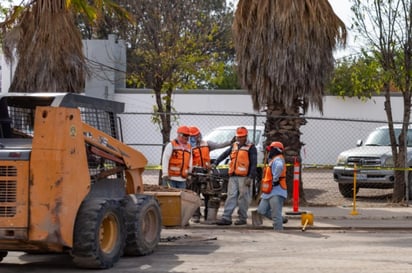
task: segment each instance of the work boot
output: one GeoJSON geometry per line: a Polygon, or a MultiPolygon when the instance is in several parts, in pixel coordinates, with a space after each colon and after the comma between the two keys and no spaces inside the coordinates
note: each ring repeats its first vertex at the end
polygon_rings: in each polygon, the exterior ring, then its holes
{"type": "Polygon", "coordinates": [[[236,220],[234,224],[237,225],[246,225],[247,223],[247,221],[246,220],[242,220],[238,219],[240,220],[236,220]]]}
{"type": "Polygon", "coordinates": [[[252,225],[255,226],[259,226],[263,224],[263,219],[261,215],[255,210],[253,211],[252,212],[252,225]]]}
{"type": "Polygon", "coordinates": [[[231,220],[227,220],[227,219],[222,218],[216,221],[217,226],[218,225],[231,225],[232,223],[232,221],[231,220]]]}
{"type": "Polygon", "coordinates": [[[193,216],[191,220],[192,220],[193,223],[200,223],[200,216],[193,216]]]}

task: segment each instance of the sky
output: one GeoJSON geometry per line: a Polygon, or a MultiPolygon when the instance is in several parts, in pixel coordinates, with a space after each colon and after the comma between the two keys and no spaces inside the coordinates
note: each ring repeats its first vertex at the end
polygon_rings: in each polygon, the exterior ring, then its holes
{"type": "Polygon", "coordinates": [[[335,58],[338,58],[346,56],[352,54],[356,52],[356,48],[354,40],[353,33],[351,33],[349,29],[352,23],[352,19],[351,2],[350,0],[328,0],[337,16],[344,22],[348,31],[347,44],[346,49],[342,50],[337,50],[337,52],[335,52],[335,58]]]}

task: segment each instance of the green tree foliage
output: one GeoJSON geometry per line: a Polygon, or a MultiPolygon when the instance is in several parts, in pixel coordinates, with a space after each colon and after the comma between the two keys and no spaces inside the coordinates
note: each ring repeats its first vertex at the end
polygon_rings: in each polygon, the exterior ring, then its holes
{"type": "Polygon", "coordinates": [[[210,89],[241,89],[241,87],[239,83],[239,81],[236,70],[237,70],[236,66],[228,64],[229,65],[225,65],[225,68],[221,77],[217,77],[217,79],[223,79],[220,81],[216,81],[209,84],[207,88],[210,89]]]}
{"type": "Polygon", "coordinates": [[[373,95],[380,94],[384,85],[384,74],[378,61],[376,58],[367,55],[363,55],[360,57],[348,57],[340,59],[336,62],[331,81],[327,87],[326,93],[332,95],[344,97],[357,97],[360,99],[365,100],[372,97],[373,95]]]}
{"type": "Polygon", "coordinates": [[[231,25],[233,17],[233,10],[227,6],[226,1],[222,0],[193,1],[187,0],[173,1],[167,0],[125,0],[119,1],[135,17],[135,24],[129,24],[117,27],[120,37],[128,44],[127,57],[128,61],[127,68],[127,87],[149,88],[154,91],[156,103],[154,107],[154,120],[159,123],[164,143],[170,140],[172,104],[172,95],[175,89],[186,90],[202,87],[211,88],[219,85],[223,82],[228,63],[233,63],[234,50],[232,45],[231,32],[231,25]]]}

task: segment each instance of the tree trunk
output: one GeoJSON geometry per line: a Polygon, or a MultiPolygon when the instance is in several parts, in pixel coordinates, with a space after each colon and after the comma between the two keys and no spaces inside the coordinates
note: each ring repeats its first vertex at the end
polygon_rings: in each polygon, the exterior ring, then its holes
{"type": "MultiPolygon", "coordinates": [[[[268,105],[267,109],[265,126],[266,144],[267,145],[274,141],[278,141],[282,142],[285,148],[284,154],[287,167],[287,178],[288,198],[287,202],[290,202],[293,197],[294,164],[296,160],[300,166],[300,172],[301,174],[301,166],[302,160],[300,155],[301,149],[304,144],[300,141],[300,126],[306,124],[306,120],[301,115],[300,110],[303,105],[301,100],[295,99],[293,107],[286,109],[283,104],[279,103],[268,105]]],[[[306,203],[303,190],[301,176],[300,174],[299,188],[299,203],[306,203]]]]}
{"type": "MultiPolygon", "coordinates": [[[[162,150],[162,155],[160,159],[160,165],[162,165],[162,159],[164,151],[166,144],[170,141],[171,123],[171,114],[172,116],[171,109],[172,109],[171,104],[171,99],[172,91],[170,88],[166,93],[166,95],[162,96],[161,88],[159,84],[159,87],[154,90],[155,92],[157,111],[154,111],[153,118],[154,123],[158,123],[162,136],[163,143],[162,150]]],[[[162,183],[162,170],[160,170],[159,175],[158,184],[161,185],[162,183]]]]}

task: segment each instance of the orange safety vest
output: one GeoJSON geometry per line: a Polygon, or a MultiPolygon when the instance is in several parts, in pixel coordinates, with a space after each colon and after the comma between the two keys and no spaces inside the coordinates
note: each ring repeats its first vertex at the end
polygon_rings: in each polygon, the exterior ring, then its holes
{"type": "Polygon", "coordinates": [[[174,141],[171,141],[173,148],[172,154],[169,160],[169,164],[168,169],[169,176],[180,176],[184,178],[188,177],[190,159],[191,153],[191,148],[190,144],[188,144],[184,145],[177,142],[177,140],[172,140],[174,141]]]}
{"type": "Polygon", "coordinates": [[[208,143],[205,141],[201,141],[199,145],[200,146],[193,147],[192,150],[192,160],[193,164],[191,165],[206,168],[210,167],[210,149],[208,143]]]}
{"type": "MultiPolygon", "coordinates": [[[[280,157],[284,162],[284,156],[282,155],[276,155],[269,163],[269,167],[265,168],[264,171],[263,178],[262,180],[268,181],[272,181],[272,183],[277,183],[273,181],[272,168],[271,168],[274,161],[277,157],[280,157]]],[[[285,190],[287,189],[286,178],[286,166],[284,165],[281,175],[279,177],[279,185],[285,190]]],[[[276,186],[276,185],[277,184],[273,185],[276,186]]]]}
{"type": "Polygon", "coordinates": [[[229,175],[243,176],[247,176],[249,171],[249,167],[250,163],[249,158],[249,152],[250,146],[251,148],[253,144],[246,144],[239,148],[237,143],[235,142],[232,147],[232,150],[230,156],[229,171],[229,175]]]}

